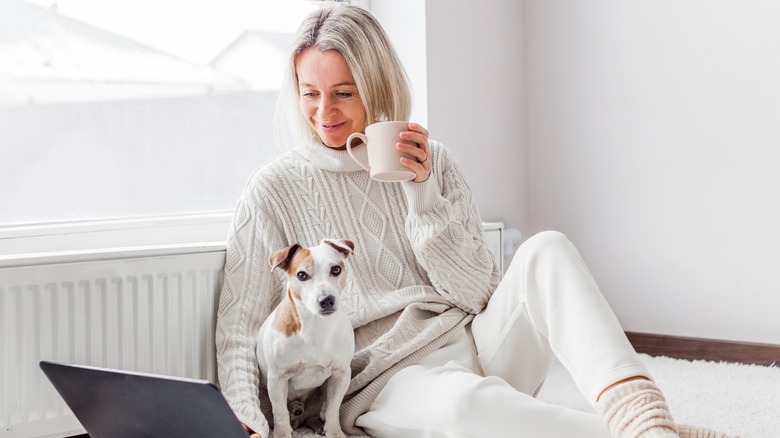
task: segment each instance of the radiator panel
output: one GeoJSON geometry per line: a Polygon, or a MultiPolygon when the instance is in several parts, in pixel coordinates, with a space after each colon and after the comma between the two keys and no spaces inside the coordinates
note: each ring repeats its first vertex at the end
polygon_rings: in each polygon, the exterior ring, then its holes
{"type": "Polygon", "coordinates": [[[40,370],[38,362],[42,360],[98,366],[216,381],[214,336],[216,308],[224,260],[224,250],[200,253],[4,268],[0,269],[0,417],[0,437],[31,437],[66,436],[84,432],[80,425],[40,370]]]}

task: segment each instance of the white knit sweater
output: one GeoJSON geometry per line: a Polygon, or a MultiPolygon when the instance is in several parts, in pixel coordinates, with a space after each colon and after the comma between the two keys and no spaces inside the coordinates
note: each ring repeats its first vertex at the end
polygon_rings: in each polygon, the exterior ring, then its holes
{"type": "MultiPolygon", "coordinates": [[[[284,273],[270,271],[268,257],[271,252],[297,242],[305,246],[316,245],[322,238],[346,238],[356,243],[354,254],[347,259],[347,288],[342,301],[355,329],[356,350],[352,363],[352,380],[340,414],[344,432],[356,434],[355,419],[366,411],[392,375],[443,345],[453,333],[483,309],[499,281],[498,269],[484,241],[479,213],[463,174],[451,153],[439,143],[431,141],[432,174],[426,182],[383,183],[374,181],[344,152],[312,144],[287,151],[259,167],[251,176],[238,203],[228,238],[223,290],[220,297],[216,335],[219,381],[221,390],[241,421],[265,437],[269,437],[269,425],[258,406],[259,372],[255,351],[255,336],[261,324],[281,298],[285,282],[284,273]]],[[[366,161],[365,146],[354,150],[366,161]]]]}

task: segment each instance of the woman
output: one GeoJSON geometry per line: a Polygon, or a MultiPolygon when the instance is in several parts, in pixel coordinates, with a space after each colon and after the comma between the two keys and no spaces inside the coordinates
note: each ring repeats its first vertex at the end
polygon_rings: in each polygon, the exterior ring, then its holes
{"type": "Polygon", "coordinates": [[[350,259],[345,305],[355,328],[356,350],[352,365],[353,377],[341,411],[342,426],[347,433],[387,436],[560,437],[719,437],[724,435],[675,425],[659,389],[653,384],[573,245],[559,233],[549,232],[532,237],[521,246],[502,281],[484,240],[479,214],[462,171],[449,150],[428,138],[428,130],[412,122],[399,139],[398,148],[412,156],[401,160],[417,176],[411,181],[390,184],[373,181],[344,151],[348,135],[381,120],[409,120],[411,99],[406,77],[385,33],[369,13],[349,5],[314,11],[299,29],[277,112],[277,135],[292,149],[265,163],[252,175],[238,203],[230,233],[217,328],[219,375],[222,390],[240,420],[254,436],[269,437],[269,426],[260,409],[258,364],[255,355],[255,334],[281,297],[285,279],[271,271],[267,259],[271,252],[297,242],[307,245],[326,237],[349,238],[357,245],[350,259]],[[549,405],[533,399],[555,357],[569,370],[581,391],[596,406],[600,416],[549,405]]]}

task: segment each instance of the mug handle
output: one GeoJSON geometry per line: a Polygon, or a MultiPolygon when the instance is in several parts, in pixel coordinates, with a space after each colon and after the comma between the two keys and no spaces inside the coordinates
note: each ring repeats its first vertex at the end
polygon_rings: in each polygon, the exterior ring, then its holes
{"type": "Polygon", "coordinates": [[[368,164],[363,162],[354,155],[352,151],[351,146],[353,139],[358,138],[365,144],[367,145],[367,136],[361,133],[357,132],[351,134],[348,138],[346,145],[347,151],[351,158],[358,164],[363,168],[370,173],[370,168],[368,164]]]}

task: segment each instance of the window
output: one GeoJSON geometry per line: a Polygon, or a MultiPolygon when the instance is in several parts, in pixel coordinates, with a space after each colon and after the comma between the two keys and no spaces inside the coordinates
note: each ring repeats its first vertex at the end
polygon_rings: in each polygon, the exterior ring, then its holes
{"type": "Polygon", "coordinates": [[[0,227],[181,215],[208,212],[230,213],[251,170],[276,153],[272,139],[272,115],[282,70],[283,54],[303,16],[318,4],[311,2],[284,0],[214,0],[199,2],[183,0],[136,0],[129,3],[109,0],[0,0],[0,227]]]}
{"type": "MultiPolygon", "coordinates": [[[[58,254],[66,258],[99,250],[223,242],[235,202],[252,170],[277,152],[272,142],[272,116],[282,72],[283,52],[305,14],[327,1],[281,0],[210,0],[199,2],[180,0],[0,0],[0,266],[20,264],[58,254]]],[[[364,8],[367,0],[351,0],[364,8]]]]}

